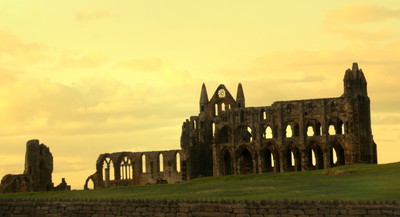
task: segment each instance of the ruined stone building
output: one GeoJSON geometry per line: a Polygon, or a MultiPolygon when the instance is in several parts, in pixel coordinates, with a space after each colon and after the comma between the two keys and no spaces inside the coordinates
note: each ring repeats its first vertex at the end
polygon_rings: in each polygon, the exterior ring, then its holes
{"type": "Polygon", "coordinates": [[[182,175],[180,163],[181,163],[181,150],[170,150],[168,151],[140,152],[122,152],[107,154],[101,154],[96,161],[96,172],[92,175],[88,177],[84,185],[84,189],[95,188],[93,189],[101,188],[105,188],[121,186],[170,183],[178,183],[182,181],[182,175]],[[89,184],[93,184],[93,186],[89,188],[89,184]]]}
{"type": "Polygon", "coordinates": [[[367,92],[367,82],[361,69],[354,63],[352,69],[346,70],[344,78],[344,93],[339,97],[331,98],[285,101],[274,102],[271,106],[253,107],[245,107],[245,98],[242,86],[238,85],[236,100],[224,86],[220,84],[209,101],[205,85],[202,88],[200,100],[200,115],[191,117],[183,124],[181,144],[186,163],[188,179],[195,178],[200,176],[242,174],[272,172],[298,171],[329,168],[339,165],[366,163],[377,163],[376,145],[372,137],[370,114],[370,102],[367,92]]]}
{"type": "Polygon", "coordinates": [[[245,107],[245,97],[242,85],[238,84],[236,100],[223,84],[219,85],[209,100],[204,83],[201,90],[198,116],[192,116],[183,123],[181,139],[181,150],[136,153],[124,152],[100,155],[96,164],[96,173],[90,176],[86,182],[86,187],[89,180],[93,180],[94,188],[98,188],[125,185],[135,185],[161,183],[173,183],[204,176],[213,176],[275,172],[298,171],[321,169],[342,165],[368,163],[377,163],[377,149],[372,135],[370,113],[370,100],[367,93],[367,82],[362,71],[355,62],[351,69],[346,70],[344,78],[344,92],[340,97],[316,99],[285,101],[278,101],[269,106],[253,107],[245,107]],[[114,173],[109,172],[113,169],[114,173]],[[163,170],[160,165],[164,166],[163,170]]]}
{"type": "Polygon", "coordinates": [[[64,190],[70,190],[70,186],[66,183],[64,178],[62,179],[62,183],[55,188],[52,182],[53,158],[49,148],[43,144],[39,144],[39,140],[29,140],[26,145],[25,168],[23,174],[14,175],[10,174],[4,176],[1,181],[0,189],[0,193],[28,192],[39,191],[64,190]]]}

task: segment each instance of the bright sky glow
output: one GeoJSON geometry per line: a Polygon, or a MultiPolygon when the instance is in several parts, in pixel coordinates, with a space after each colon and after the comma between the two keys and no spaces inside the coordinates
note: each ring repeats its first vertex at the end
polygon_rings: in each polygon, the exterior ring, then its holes
{"type": "Polygon", "coordinates": [[[378,162],[383,163],[399,161],[400,145],[400,5],[398,0],[366,1],[305,1],[300,4],[292,1],[210,1],[155,0],[143,1],[70,0],[50,1],[17,0],[0,2],[0,176],[10,173],[23,173],[26,140],[36,138],[51,148],[54,158],[53,182],[58,184],[63,176],[74,189],[81,189],[86,178],[95,172],[95,163],[98,155],[105,152],[158,150],[179,148],[181,123],[191,115],[197,115],[201,86],[204,81],[210,96],[221,82],[235,95],[238,82],[242,82],[247,106],[269,105],[278,100],[334,97],[342,95],[344,71],[357,61],[366,75],[371,102],[373,135],[378,147],[378,162]]]}

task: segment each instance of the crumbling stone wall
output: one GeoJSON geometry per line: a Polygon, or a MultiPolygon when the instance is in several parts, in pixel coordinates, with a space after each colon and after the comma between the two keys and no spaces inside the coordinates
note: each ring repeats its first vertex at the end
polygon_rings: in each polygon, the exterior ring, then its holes
{"type": "Polygon", "coordinates": [[[383,202],[379,201],[352,202],[342,201],[265,201],[267,200],[256,201],[177,201],[125,200],[92,201],[50,200],[32,200],[4,199],[0,201],[0,217],[9,217],[13,216],[26,217],[36,216],[53,217],[114,217],[121,216],[130,217],[151,216],[174,217],[251,217],[309,217],[314,216],[351,217],[389,217],[400,216],[400,201],[387,201],[383,202]]]}
{"type": "Polygon", "coordinates": [[[32,179],[32,186],[34,191],[47,191],[53,188],[52,178],[53,166],[53,157],[51,153],[49,148],[43,144],[39,144],[39,140],[29,140],[26,145],[25,166],[24,174],[30,175],[32,179]]]}
{"type": "Polygon", "coordinates": [[[30,175],[21,174],[17,175],[7,174],[2,178],[0,188],[0,193],[5,193],[24,192],[31,192],[33,191],[33,187],[32,183],[33,183],[32,179],[30,175]]]}
{"type": "Polygon", "coordinates": [[[66,185],[65,179],[63,179],[63,183],[55,188],[52,182],[53,158],[49,148],[43,144],[39,144],[39,140],[29,140],[26,145],[25,166],[24,173],[19,175],[10,175],[12,174],[5,175],[1,181],[0,189],[0,193],[28,192],[37,191],[64,190],[70,190],[70,186],[66,185]]]}
{"type": "Polygon", "coordinates": [[[192,116],[184,122],[182,127],[181,144],[186,169],[187,179],[212,175],[216,176],[238,174],[290,171],[298,171],[329,168],[339,165],[365,163],[377,163],[377,155],[376,146],[372,135],[370,115],[370,100],[367,93],[367,83],[362,70],[354,63],[352,69],[346,70],[344,78],[344,91],[343,96],[332,98],[285,101],[274,102],[271,106],[251,107],[245,107],[245,100],[243,88],[239,83],[236,100],[223,84],[219,85],[209,101],[206,88],[203,84],[200,96],[200,115],[192,116]]]}
{"type": "Polygon", "coordinates": [[[89,183],[93,182],[93,189],[123,186],[152,184],[175,183],[182,182],[181,167],[181,150],[169,150],[167,151],[139,152],[122,152],[101,154],[96,161],[96,172],[92,175],[88,177],[84,185],[84,189],[89,189],[89,183]]]}

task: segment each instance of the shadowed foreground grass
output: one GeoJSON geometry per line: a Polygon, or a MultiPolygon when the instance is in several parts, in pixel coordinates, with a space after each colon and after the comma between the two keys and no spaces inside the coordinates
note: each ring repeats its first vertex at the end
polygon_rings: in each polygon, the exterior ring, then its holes
{"type": "Polygon", "coordinates": [[[44,192],[9,194],[0,195],[0,198],[35,198],[39,199],[52,198],[75,199],[258,199],[274,200],[279,199],[310,200],[400,200],[400,162],[391,164],[377,165],[355,165],[338,167],[328,170],[307,171],[303,172],[274,173],[200,178],[180,184],[173,184],[138,186],[96,190],[80,190],[56,192],[44,192]]]}

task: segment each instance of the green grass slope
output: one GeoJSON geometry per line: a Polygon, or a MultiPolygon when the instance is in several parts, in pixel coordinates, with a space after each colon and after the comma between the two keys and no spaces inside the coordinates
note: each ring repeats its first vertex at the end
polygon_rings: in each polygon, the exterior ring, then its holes
{"type": "Polygon", "coordinates": [[[358,165],[344,166],[326,170],[280,173],[274,173],[200,178],[180,184],[173,184],[138,186],[124,187],[108,189],[94,190],[83,190],[56,192],[44,192],[9,194],[0,195],[0,198],[36,198],[40,199],[51,198],[76,199],[201,199],[260,199],[271,200],[282,199],[305,200],[400,200],[400,162],[391,164],[377,165],[358,165]]]}

